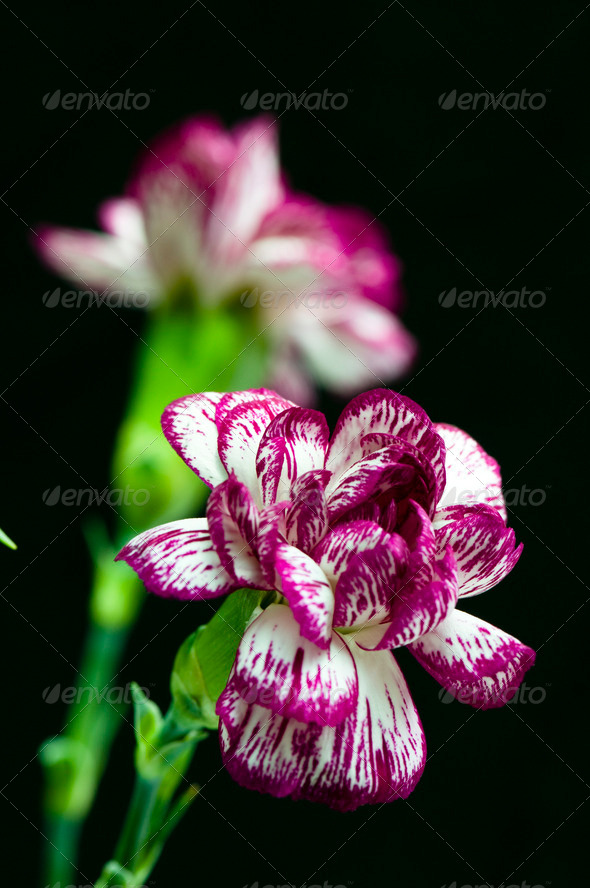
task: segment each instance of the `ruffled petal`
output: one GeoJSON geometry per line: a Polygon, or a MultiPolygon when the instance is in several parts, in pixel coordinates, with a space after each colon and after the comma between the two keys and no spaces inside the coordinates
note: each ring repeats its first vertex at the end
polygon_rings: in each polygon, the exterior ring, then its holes
{"type": "Polygon", "coordinates": [[[468,597],[479,594],[497,585],[515,566],[522,552],[523,544],[515,548],[515,534],[513,529],[506,527],[498,510],[486,505],[449,507],[438,513],[439,526],[436,532],[437,545],[442,546],[451,545],[459,571],[459,597],[468,597]]]}
{"type": "Polygon", "coordinates": [[[437,423],[434,427],[446,444],[446,485],[438,505],[439,509],[459,504],[470,504],[475,503],[486,504],[497,509],[506,522],[507,513],[502,490],[501,474],[499,465],[477,442],[461,429],[447,424],[437,423]]]}
{"type": "Polygon", "coordinates": [[[228,475],[218,455],[218,430],[216,422],[216,408],[223,396],[215,391],[206,393],[189,395],[172,402],[164,411],[161,422],[164,434],[173,448],[194,472],[210,487],[214,487],[227,479],[228,475]]]}
{"type": "Polygon", "coordinates": [[[223,567],[209,533],[206,518],[197,518],[175,521],[150,529],[133,538],[119,553],[116,560],[123,560],[134,569],[148,590],[162,596],[184,599],[209,599],[231,592],[236,588],[234,581],[223,567]]]}
{"type": "Polygon", "coordinates": [[[214,488],[207,503],[207,519],[211,537],[222,564],[237,585],[259,588],[268,588],[260,564],[254,550],[258,529],[258,512],[247,488],[232,476],[228,480],[214,488]]]}
{"type": "Polygon", "coordinates": [[[457,699],[474,707],[483,709],[500,707],[512,699],[525,674],[535,661],[535,652],[515,638],[486,622],[469,614],[456,610],[433,631],[426,634],[409,646],[410,650],[425,669],[457,699]]]}
{"type": "Polygon", "coordinates": [[[358,683],[354,661],[347,646],[338,634],[333,631],[329,648],[322,650],[301,636],[298,625],[289,606],[269,605],[249,626],[238,649],[231,679],[232,685],[246,702],[262,706],[285,717],[291,717],[303,722],[333,725],[338,724],[357,707],[358,683]]]}
{"type": "Polygon", "coordinates": [[[275,714],[256,704],[249,705],[230,684],[219,699],[217,709],[220,716],[220,738],[223,761],[232,776],[243,786],[280,797],[290,796],[322,803],[341,811],[352,810],[364,804],[377,804],[408,797],[423,772],[426,754],[425,740],[419,717],[402,674],[390,651],[366,653],[349,640],[358,675],[358,701],[356,710],[336,727],[307,724],[275,714]]]}
{"type": "Polygon", "coordinates": [[[306,552],[310,552],[319,542],[329,530],[327,505],[325,493],[325,488],[330,476],[329,472],[322,469],[306,472],[296,480],[291,489],[290,494],[291,505],[287,511],[285,517],[286,524],[285,529],[286,538],[289,543],[306,552]]]}
{"type": "Polygon", "coordinates": [[[316,469],[323,469],[326,449],[329,437],[329,431],[324,415],[314,410],[292,406],[273,419],[266,428],[259,444],[256,461],[256,470],[258,474],[264,504],[269,505],[277,501],[289,497],[292,485],[300,475],[316,469]]]}
{"type": "Polygon", "coordinates": [[[111,291],[146,294],[157,296],[160,289],[157,278],[149,266],[145,245],[116,236],[88,231],[53,227],[41,227],[35,235],[34,244],[41,257],[47,265],[60,275],[86,289],[90,288],[100,293],[111,291]]]}
{"type": "Polygon", "coordinates": [[[275,553],[275,567],[279,582],[278,587],[289,603],[300,628],[302,636],[311,641],[324,650],[329,647],[332,630],[332,621],[334,609],[334,595],[331,585],[318,564],[308,555],[286,543],[282,543],[277,546],[275,553]]]}
{"type": "Polygon", "coordinates": [[[348,285],[329,279],[323,285],[321,279],[312,285],[313,293],[307,294],[305,290],[297,296],[297,301],[283,313],[279,327],[283,334],[299,351],[312,376],[318,379],[323,386],[342,395],[351,394],[359,389],[402,376],[409,369],[415,358],[417,349],[415,341],[395,315],[370,300],[352,296],[348,285]]]}
{"type": "Polygon", "coordinates": [[[376,389],[357,396],[344,409],[337,423],[328,448],[325,467],[333,471],[336,480],[358,457],[356,441],[366,435],[383,432],[400,438],[417,447],[432,465],[440,488],[444,489],[445,467],[444,444],[424,410],[410,399],[387,389],[376,389]]]}
{"type": "Polygon", "coordinates": [[[437,627],[454,609],[458,596],[457,570],[451,550],[449,548],[435,558],[430,571],[432,578],[430,582],[416,589],[406,585],[402,585],[390,606],[387,622],[372,626],[367,626],[355,634],[355,641],[365,650],[376,650],[391,649],[409,644],[437,627]]]}
{"type": "Polygon", "coordinates": [[[259,445],[267,427],[275,417],[286,409],[284,400],[277,396],[271,397],[262,397],[239,404],[229,411],[219,426],[218,450],[220,459],[228,473],[233,471],[239,481],[245,484],[254,496],[257,505],[262,505],[262,500],[256,467],[256,459],[259,445]]]}
{"type": "Polygon", "coordinates": [[[328,488],[328,511],[331,522],[370,499],[374,500],[383,496],[398,501],[410,496],[429,510],[435,499],[436,483],[431,473],[425,471],[421,462],[413,454],[404,449],[403,441],[375,451],[360,459],[344,471],[335,482],[331,482],[328,488]]]}

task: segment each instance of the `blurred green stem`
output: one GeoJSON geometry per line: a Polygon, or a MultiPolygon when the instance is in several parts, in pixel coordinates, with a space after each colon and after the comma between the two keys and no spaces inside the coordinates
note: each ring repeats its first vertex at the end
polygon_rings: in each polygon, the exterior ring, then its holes
{"type": "Polygon", "coordinates": [[[125,646],[137,619],[145,594],[134,573],[124,564],[112,560],[124,543],[137,533],[163,522],[200,513],[209,489],[192,474],[162,436],[159,421],[164,407],[178,396],[209,390],[226,391],[259,386],[265,375],[265,357],[252,326],[252,317],[221,310],[196,312],[194,295],[180,288],[151,317],[138,352],[128,408],[118,434],[113,461],[112,486],[121,493],[112,538],[96,524],[87,534],[94,563],[94,574],[90,605],[90,624],[83,644],[80,670],[75,682],[78,692],[62,732],[44,745],[40,755],[45,772],[46,857],[43,884],[76,885],[79,840],[83,824],[92,806],[124,709],[121,703],[111,701],[108,692],[119,671],[125,646]]]}

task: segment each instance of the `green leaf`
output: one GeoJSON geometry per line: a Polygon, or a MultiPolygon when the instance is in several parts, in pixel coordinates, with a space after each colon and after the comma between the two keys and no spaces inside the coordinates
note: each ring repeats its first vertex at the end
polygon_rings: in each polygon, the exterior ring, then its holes
{"type": "Polygon", "coordinates": [[[15,550],[17,549],[17,545],[0,529],[0,542],[12,549],[15,550]]]}
{"type": "Polygon", "coordinates": [[[208,624],[189,636],[178,651],[171,679],[171,685],[176,719],[183,725],[197,724],[212,729],[216,728],[218,721],[215,711],[215,705],[227,682],[240,641],[256,609],[260,607],[270,593],[258,590],[242,589],[230,595],[208,624]]]}

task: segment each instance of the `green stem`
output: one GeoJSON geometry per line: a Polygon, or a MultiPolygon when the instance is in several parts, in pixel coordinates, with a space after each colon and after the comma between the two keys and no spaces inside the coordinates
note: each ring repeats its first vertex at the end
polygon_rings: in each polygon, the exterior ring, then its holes
{"type": "Polygon", "coordinates": [[[116,702],[109,701],[108,691],[120,668],[121,658],[145,597],[140,582],[125,564],[112,561],[120,547],[138,532],[169,520],[200,513],[208,489],[188,470],[160,433],[160,416],[165,406],[177,397],[207,390],[228,391],[260,385],[265,375],[265,357],[259,339],[252,348],[253,328],[235,313],[219,310],[200,313],[194,309],[198,301],[194,293],[177,294],[151,316],[137,359],[128,409],[119,431],[113,461],[113,484],[128,497],[118,510],[113,544],[94,528],[89,541],[95,563],[88,634],[83,644],[82,662],[76,684],[79,694],[70,709],[64,730],[43,746],[40,757],[45,769],[45,827],[51,853],[47,855],[43,884],[75,884],[80,833],[95,797],[124,709],[116,702]]]}
{"type": "Polygon", "coordinates": [[[106,864],[94,888],[138,888],[145,885],[163,850],[166,840],[199,791],[189,784],[185,776],[198,744],[207,734],[207,729],[199,728],[184,733],[177,723],[174,704],[153,738],[138,737],[138,745],[144,747],[144,757],[136,755],[136,781],[124,824],[113,859],[106,864]],[[178,786],[185,781],[189,787],[177,796],[178,786]]]}

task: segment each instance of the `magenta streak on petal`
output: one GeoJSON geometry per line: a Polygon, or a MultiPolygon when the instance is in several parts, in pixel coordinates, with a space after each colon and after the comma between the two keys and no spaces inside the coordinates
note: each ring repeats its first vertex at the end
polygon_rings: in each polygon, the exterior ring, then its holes
{"type": "Polygon", "coordinates": [[[364,626],[373,621],[383,622],[389,618],[400,584],[408,563],[408,549],[404,540],[397,534],[391,535],[383,533],[375,541],[373,546],[368,547],[359,552],[352,552],[345,569],[340,575],[335,590],[335,601],[334,624],[340,627],[356,628],[364,626]]]}
{"type": "Polygon", "coordinates": [[[265,508],[260,512],[258,533],[256,539],[254,549],[258,557],[266,582],[275,587],[278,581],[276,566],[276,555],[278,547],[286,541],[286,515],[292,504],[288,501],[284,501],[265,508]]]}
{"type": "Polygon", "coordinates": [[[283,398],[274,391],[264,388],[259,388],[233,392],[222,394],[216,408],[215,421],[218,429],[220,429],[227,416],[237,407],[243,404],[263,400],[269,402],[273,407],[273,416],[295,405],[283,398]]]}
{"type": "Polygon", "coordinates": [[[432,566],[437,550],[436,538],[429,517],[421,506],[412,500],[408,500],[399,511],[396,530],[406,541],[410,554],[404,584],[411,589],[418,589],[431,582],[433,570],[432,566]]]}
{"type": "Polygon", "coordinates": [[[306,552],[310,552],[329,530],[325,488],[330,476],[328,471],[319,469],[307,472],[299,477],[292,486],[290,493],[292,504],[286,512],[286,538],[289,543],[306,552]]]}
{"type": "Polygon", "coordinates": [[[119,553],[116,560],[125,560],[136,572],[148,590],[162,596],[186,599],[208,599],[233,591],[236,587],[231,577],[222,566],[208,531],[206,519],[198,518],[171,522],[146,531],[131,540],[119,553]]]}
{"type": "Polygon", "coordinates": [[[293,407],[279,414],[267,427],[258,447],[256,463],[264,504],[268,505],[273,503],[278,499],[285,499],[298,476],[315,469],[323,469],[329,432],[325,417],[317,411],[303,408],[293,407]]]}
{"type": "Polygon", "coordinates": [[[429,491],[427,477],[420,462],[411,454],[394,445],[374,452],[363,458],[349,468],[340,476],[337,485],[328,499],[328,510],[331,522],[367,500],[382,497],[401,499],[410,496],[422,502],[427,508],[432,499],[432,490],[429,491]]]}
{"type": "Polygon", "coordinates": [[[258,531],[258,513],[247,488],[232,476],[226,481],[212,490],[207,506],[207,518],[210,534],[220,560],[226,570],[238,585],[260,588],[272,588],[265,580],[259,561],[254,551],[255,543],[258,531]]]}
{"type": "Polygon", "coordinates": [[[360,647],[367,650],[392,649],[409,644],[437,627],[454,609],[458,596],[457,569],[450,547],[432,561],[432,579],[428,584],[415,589],[402,584],[391,605],[387,623],[366,627],[355,635],[355,640],[360,647]]]}
{"type": "Polygon", "coordinates": [[[439,503],[439,509],[454,505],[480,503],[496,508],[506,523],[507,513],[502,490],[500,466],[474,439],[457,427],[439,422],[434,426],[446,443],[446,468],[447,478],[445,487],[439,503]]]}
{"type": "Polygon", "coordinates": [[[358,685],[354,661],[347,646],[337,633],[332,633],[329,647],[324,651],[302,637],[297,623],[290,608],[284,605],[271,605],[250,624],[238,649],[231,680],[232,685],[246,702],[263,706],[274,712],[306,722],[337,725],[357,707],[358,685]]]}
{"type": "Polygon", "coordinates": [[[261,398],[240,404],[228,412],[220,425],[218,446],[220,459],[228,472],[234,472],[238,480],[245,484],[254,496],[257,504],[261,503],[256,466],[256,456],[259,444],[266,428],[278,413],[282,412],[284,406],[281,402],[268,398],[261,398]]]}
{"type": "Polygon", "coordinates": [[[280,580],[279,589],[285,596],[300,626],[301,635],[325,650],[330,644],[334,603],[334,595],[331,585],[318,564],[310,557],[299,550],[285,543],[280,543],[275,550],[275,567],[280,580]]]}
{"type": "MultiPolygon", "coordinates": [[[[522,544],[515,549],[515,531],[505,526],[497,510],[486,506],[463,506],[461,518],[448,521],[436,531],[437,545],[451,545],[458,565],[460,597],[468,597],[479,594],[495,586],[513,569],[519,558],[522,551],[522,544]]],[[[444,512],[459,513],[459,508],[443,510],[444,519],[444,512]]]]}
{"type": "Polygon", "coordinates": [[[389,651],[367,653],[348,642],[356,664],[359,686],[357,710],[335,728],[286,719],[260,706],[247,704],[230,684],[219,699],[217,709],[220,716],[220,739],[224,763],[234,778],[244,786],[281,797],[287,796],[322,803],[340,811],[353,810],[362,804],[376,804],[407,797],[413,790],[423,771],[426,755],[425,740],[420,720],[399,667],[389,651]]]}
{"type": "Polygon", "coordinates": [[[176,400],[165,408],[161,421],[163,432],[171,446],[195,473],[211,488],[227,479],[227,473],[220,460],[217,452],[218,434],[215,419],[216,406],[223,395],[216,392],[190,395],[176,400]]]}
{"type": "Polygon", "coordinates": [[[444,488],[445,469],[444,462],[444,445],[424,410],[410,399],[386,389],[377,389],[362,394],[353,399],[344,410],[337,423],[329,445],[326,460],[326,467],[333,471],[336,477],[342,473],[353,462],[357,460],[356,440],[367,434],[384,432],[401,438],[416,446],[433,466],[440,490],[444,488]]]}
{"type": "Polygon", "coordinates": [[[456,610],[433,631],[425,635],[409,646],[410,650],[425,669],[442,685],[459,700],[477,708],[496,708],[510,701],[518,688],[526,671],[534,665],[535,652],[518,640],[490,624],[469,614],[456,610]]]}

